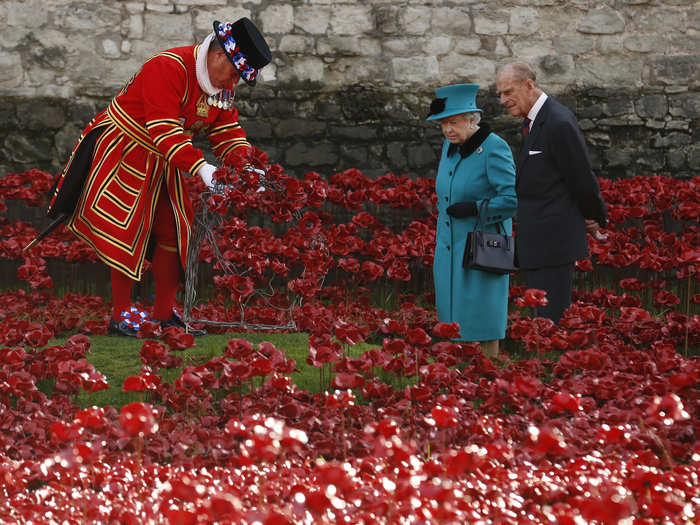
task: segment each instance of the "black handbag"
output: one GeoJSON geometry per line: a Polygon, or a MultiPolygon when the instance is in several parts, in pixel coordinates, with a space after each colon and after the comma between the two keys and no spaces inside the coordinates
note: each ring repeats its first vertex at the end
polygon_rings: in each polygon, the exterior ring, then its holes
{"type": "Polygon", "coordinates": [[[502,222],[499,222],[501,232],[496,233],[484,232],[484,226],[488,208],[488,200],[484,200],[480,206],[476,223],[473,231],[467,234],[462,266],[467,269],[474,269],[499,274],[506,274],[517,270],[514,260],[515,251],[513,237],[507,234],[502,222]]]}

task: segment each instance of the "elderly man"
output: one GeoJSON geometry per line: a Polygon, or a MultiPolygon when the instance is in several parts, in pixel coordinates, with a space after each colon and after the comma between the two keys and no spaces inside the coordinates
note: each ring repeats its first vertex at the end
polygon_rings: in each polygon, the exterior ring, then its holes
{"type": "Polygon", "coordinates": [[[593,232],[606,224],[607,210],[600,193],[583,136],[571,111],[537,87],[535,74],[528,64],[517,62],[503,67],[498,71],[496,85],[502,103],[512,116],[523,118],[523,142],[516,163],[516,189],[518,201],[516,247],[518,261],[528,287],[547,291],[548,305],[538,309],[537,314],[557,322],[570,304],[574,267],[574,261],[589,256],[586,232],[593,232]]]}
{"type": "Polygon", "coordinates": [[[233,104],[235,86],[241,78],[249,85],[254,85],[260,69],[271,61],[271,53],[262,35],[249,19],[243,18],[232,24],[214,22],[212,31],[201,44],[170,49],[154,56],[130,79],[108,106],[93,119],[83,132],[64,170],[58,177],[48,212],[49,217],[68,212],[68,228],[94,248],[101,260],[111,267],[113,310],[108,332],[117,335],[136,336],[138,327],[129,316],[133,282],[140,280],[146,254],[151,258],[155,283],[155,299],[152,318],[164,327],[185,325],[173,309],[177,290],[186,261],[193,211],[182,177],[187,174],[200,176],[208,188],[213,185],[214,166],[206,162],[202,151],[192,145],[192,136],[204,132],[219,162],[234,165],[247,155],[250,146],[238,122],[238,113],[233,104]]]}

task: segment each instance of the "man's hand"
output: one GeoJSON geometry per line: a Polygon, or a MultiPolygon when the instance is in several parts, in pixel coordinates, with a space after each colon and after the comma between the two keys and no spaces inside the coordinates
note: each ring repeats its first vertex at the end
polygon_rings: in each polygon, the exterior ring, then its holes
{"type": "Polygon", "coordinates": [[[592,234],[596,240],[601,241],[607,240],[608,238],[607,234],[602,234],[599,230],[600,227],[597,221],[592,219],[585,219],[586,227],[586,231],[592,234]]]}

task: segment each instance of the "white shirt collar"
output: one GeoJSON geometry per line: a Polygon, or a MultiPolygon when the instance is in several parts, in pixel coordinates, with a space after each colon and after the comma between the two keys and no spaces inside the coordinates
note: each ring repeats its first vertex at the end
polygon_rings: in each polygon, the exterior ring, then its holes
{"type": "Polygon", "coordinates": [[[528,113],[527,117],[530,121],[529,125],[531,130],[532,125],[536,118],[540,110],[545,102],[547,98],[546,93],[542,92],[541,94],[533,105],[528,113]]]}
{"type": "Polygon", "coordinates": [[[199,86],[207,95],[217,95],[221,90],[214,87],[211,82],[208,72],[207,65],[207,58],[209,46],[212,40],[216,36],[212,31],[204,40],[199,49],[196,59],[196,75],[199,86]]]}

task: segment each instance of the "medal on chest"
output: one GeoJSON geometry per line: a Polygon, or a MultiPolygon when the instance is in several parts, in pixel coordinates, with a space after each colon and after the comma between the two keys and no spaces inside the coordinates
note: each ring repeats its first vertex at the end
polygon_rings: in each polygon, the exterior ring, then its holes
{"type": "Polygon", "coordinates": [[[208,105],[216,107],[223,110],[231,110],[233,107],[234,95],[234,91],[225,89],[215,95],[211,95],[207,97],[206,101],[208,105]]]}

